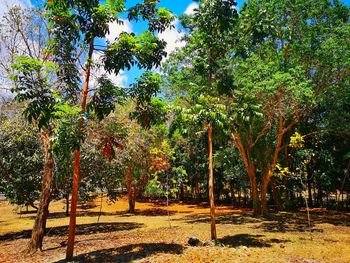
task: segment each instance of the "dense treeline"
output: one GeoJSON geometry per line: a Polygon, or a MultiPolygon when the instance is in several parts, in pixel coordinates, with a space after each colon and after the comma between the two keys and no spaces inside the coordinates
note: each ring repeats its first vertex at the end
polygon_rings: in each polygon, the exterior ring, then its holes
{"type": "Polygon", "coordinates": [[[164,60],[166,43],[158,39],[157,34],[170,26],[174,18],[170,11],[157,7],[158,1],[145,1],[128,10],[130,21],[141,19],[149,21],[148,31],[139,36],[123,32],[113,44],[108,42],[102,51],[95,46],[95,39],[106,37],[109,22],[119,21],[118,13],[124,11],[124,1],[107,1],[106,5],[93,1],[69,1],[65,4],[53,0],[48,2],[44,10],[21,10],[15,7],[2,21],[1,30],[7,30],[0,44],[10,55],[1,61],[2,70],[8,75],[16,101],[6,101],[1,104],[0,127],[1,144],[0,149],[0,191],[5,193],[10,202],[20,205],[38,205],[38,213],[29,250],[34,251],[41,246],[49,204],[52,199],[66,198],[68,216],[71,195],[72,209],[67,259],[71,259],[73,252],[76,200],[86,201],[106,194],[111,201],[117,201],[119,195],[127,194],[129,201],[129,212],[135,212],[135,200],[147,198],[188,201],[210,201],[212,224],[212,239],[216,239],[215,224],[215,202],[229,202],[235,207],[251,207],[256,215],[266,215],[272,211],[299,209],[304,206],[334,209],[350,209],[350,86],[350,43],[349,8],[338,1],[272,1],[252,0],[245,3],[238,14],[235,1],[203,0],[193,14],[180,17],[182,23],[184,47],[177,50],[164,60]],[[118,87],[107,76],[134,66],[145,71],[129,88],[118,87]],[[106,71],[91,84],[92,71],[106,71]],[[33,34],[42,42],[36,44],[42,49],[25,44],[34,39],[33,34]],[[102,61],[94,58],[93,54],[97,50],[103,53],[102,61]],[[32,21],[49,21],[48,28],[43,28],[42,22],[37,25],[32,21]],[[85,63],[84,74],[79,78],[79,66],[85,63]],[[20,20],[13,20],[15,14],[27,14],[20,20]],[[154,68],[160,69],[160,73],[151,73],[154,68]],[[20,32],[20,39],[13,32],[20,32]],[[13,46],[13,40],[21,43],[13,46]],[[26,48],[17,50],[22,45],[26,48]]]}

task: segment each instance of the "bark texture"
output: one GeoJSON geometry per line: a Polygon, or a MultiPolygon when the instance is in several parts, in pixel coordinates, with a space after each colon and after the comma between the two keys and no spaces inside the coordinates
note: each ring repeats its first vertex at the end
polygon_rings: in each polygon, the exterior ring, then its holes
{"type": "Polygon", "coordinates": [[[215,216],[215,212],[214,191],[214,185],[213,164],[213,156],[212,135],[212,126],[210,123],[208,126],[208,136],[209,156],[209,195],[210,207],[211,227],[211,240],[217,240],[215,216]]]}
{"type": "Polygon", "coordinates": [[[32,232],[31,239],[28,245],[27,250],[28,253],[34,253],[38,250],[42,250],[43,239],[45,234],[46,222],[48,214],[48,210],[51,197],[51,186],[53,170],[52,147],[50,141],[50,134],[47,130],[41,129],[41,137],[44,147],[44,170],[42,182],[42,188],[40,198],[39,205],[37,213],[32,232]]]}
{"type": "MultiPolygon", "coordinates": [[[[75,236],[76,220],[76,214],[78,199],[78,193],[80,178],[80,147],[77,145],[74,152],[74,167],[73,182],[71,202],[71,208],[69,228],[69,233],[67,245],[66,258],[67,261],[73,261],[74,245],[75,236]]],[[[94,39],[92,39],[90,43],[86,67],[84,85],[82,94],[82,98],[81,107],[82,111],[81,114],[84,115],[86,110],[87,97],[89,89],[89,85],[91,69],[91,61],[94,49],[94,39]]],[[[81,118],[79,125],[79,133],[82,133],[83,128],[84,124],[84,118],[81,118]]]]}

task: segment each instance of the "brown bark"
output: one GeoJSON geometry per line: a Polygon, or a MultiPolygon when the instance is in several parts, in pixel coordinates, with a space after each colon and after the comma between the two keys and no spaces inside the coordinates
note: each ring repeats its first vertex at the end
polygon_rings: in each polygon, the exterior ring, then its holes
{"type": "Polygon", "coordinates": [[[216,228],[215,217],[215,212],[214,191],[214,185],[213,164],[213,156],[212,135],[212,126],[210,123],[208,126],[208,136],[209,156],[209,197],[210,207],[211,227],[211,240],[217,240],[216,228]]]}
{"type": "Polygon", "coordinates": [[[128,194],[129,210],[128,212],[130,213],[134,213],[135,209],[135,200],[134,196],[133,191],[132,179],[134,171],[134,166],[131,164],[127,170],[126,175],[126,181],[128,194]]]}
{"type": "Polygon", "coordinates": [[[69,194],[68,192],[65,196],[66,202],[66,210],[65,214],[68,218],[69,214],[69,194]]]}
{"type": "Polygon", "coordinates": [[[277,187],[276,188],[276,183],[274,179],[275,178],[271,178],[270,183],[270,187],[271,187],[274,200],[276,207],[276,208],[279,212],[282,208],[281,201],[281,194],[277,187]]]}
{"type": "Polygon", "coordinates": [[[53,167],[52,150],[50,140],[50,134],[46,131],[42,129],[41,132],[41,138],[43,142],[44,148],[44,172],[42,182],[42,187],[38,210],[37,213],[32,232],[31,239],[29,243],[26,251],[29,253],[35,253],[38,249],[42,250],[42,245],[46,226],[46,222],[48,214],[48,209],[51,197],[50,193],[53,171],[53,167]]]}
{"type": "Polygon", "coordinates": [[[279,124],[277,136],[277,142],[275,146],[273,157],[271,164],[266,171],[263,176],[263,179],[261,189],[261,215],[268,215],[267,198],[266,196],[269,183],[274,170],[275,169],[278,162],[278,158],[280,153],[283,141],[284,134],[288,131],[296,124],[298,119],[292,121],[288,126],[289,127],[284,128],[284,123],[282,109],[281,100],[282,94],[280,94],[279,99],[278,105],[279,117],[279,124]]]}
{"type": "Polygon", "coordinates": [[[269,170],[263,177],[261,188],[261,215],[266,215],[268,214],[267,199],[267,191],[270,179],[271,173],[269,170]]]}
{"type": "MultiPolygon", "coordinates": [[[[80,177],[80,147],[77,145],[74,152],[74,167],[73,182],[71,204],[71,208],[68,239],[67,245],[66,258],[67,261],[73,261],[74,244],[75,236],[76,218],[76,214],[78,199],[78,193],[80,177]]],[[[88,53],[87,60],[87,64],[85,74],[85,78],[83,90],[82,95],[81,110],[82,110],[81,114],[84,115],[86,110],[87,96],[88,94],[91,69],[91,61],[94,49],[94,40],[91,40],[88,53]]],[[[84,120],[82,117],[79,123],[79,133],[81,133],[84,125],[84,120]]]]}
{"type": "Polygon", "coordinates": [[[232,138],[235,145],[238,149],[240,153],[244,163],[246,170],[248,174],[251,186],[252,194],[253,210],[255,215],[258,215],[260,210],[260,202],[258,194],[258,190],[257,186],[256,177],[255,165],[251,159],[250,152],[251,147],[249,147],[245,150],[239,134],[237,131],[234,135],[234,132],[230,132],[232,138]]]}

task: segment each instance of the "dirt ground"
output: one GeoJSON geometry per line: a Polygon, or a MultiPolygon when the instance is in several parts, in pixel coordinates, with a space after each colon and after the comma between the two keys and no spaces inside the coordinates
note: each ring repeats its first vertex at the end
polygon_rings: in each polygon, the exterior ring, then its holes
{"type": "MultiPolygon", "coordinates": [[[[136,203],[136,214],[127,214],[127,202],[123,198],[110,206],[104,200],[100,221],[97,223],[100,206],[98,200],[91,208],[79,210],[74,262],[232,262],[350,262],[350,214],[318,210],[311,211],[312,227],[310,232],[305,212],[275,214],[268,220],[251,217],[251,211],[221,206],[216,209],[218,214],[217,221],[218,245],[209,244],[199,247],[191,247],[187,244],[188,238],[194,236],[203,241],[208,241],[210,237],[209,208],[200,204],[172,204],[168,207],[158,203],[136,203]]],[[[0,201],[0,262],[64,262],[69,218],[65,217],[63,202],[53,202],[50,207],[50,217],[47,224],[47,235],[44,240],[43,251],[30,256],[23,253],[30,236],[35,215],[34,211],[24,214],[19,214],[4,201],[0,201]]]]}

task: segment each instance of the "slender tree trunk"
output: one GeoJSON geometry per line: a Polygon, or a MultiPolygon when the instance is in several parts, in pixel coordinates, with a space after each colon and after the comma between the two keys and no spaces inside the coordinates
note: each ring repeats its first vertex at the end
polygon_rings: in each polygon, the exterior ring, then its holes
{"type": "Polygon", "coordinates": [[[28,253],[35,253],[38,249],[42,250],[42,244],[46,226],[46,222],[48,214],[48,209],[51,197],[50,193],[53,171],[53,167],[52,150],[50,140],[50,135],[47,131],[41,130],[41,136],[44,146],[44,172],[42,182],[42,187],[40,199],[39,206],[36,217],[32,232],[31,239],[28,245],[27,250],[28,253]]]}
{"type": "Polygon", "coordinates": [[[100,195],[100,208],[97,222],[98,224],[102,213],[103,199],[103,192],[101,192],[100,195]]]}
{"type": "Polygon", "coordinates": [[[318,188],[318,195],[317,199],[318,199],[319,206],[323,207],[323,192],[320,186],[318,188]]]}
{"type": "Polygon", "coordinates": [[[308,172],[307,184],[308,192],[308,205],[309,207],[313,207],[312,191],[311,180],[311,178],[308,172]]]}
{"type": "Polygon", "coordinates": [[[232,208],[235,208],[236,204],[235,192],[234,190],[233,183],[231,183],[230,186],[231,198],[232,204],[232,208]]]}
{"type": "Polygon", "coordinates": [[[276,183],[273,177],[272,179],[271,177],[270,184],[273,196],[274,202],[276,206],[277,211],[280,211],[282,208],[281,201],[281,197],[280,199],[281,195],[280,192],[276,186],[276,183]]]}
{"type": "Polygon", "coordinates": [[[241,187],[238,191],[238,204],[240,208],[241,206],[241,187]]]}
{"type": "Polygon", "coordinates": [[[78,147],[78,145],[74,152],[74,164],[73,185],[72,191],[71,206],[70,218],[69,229],[69,233],[67,245],[66,258],[67,261],[72,261],[73,257],[74,244],[75,236],[76,218],[76,214],[78,199],[78,191],[80,179],[80,151],[78,147]]]}
{"type": "Polygon", "coordinates": [[[316,202],[315,206],[318,207],[319,205],[318,199],[317,196],[315,182],[313,185],[313,200],[315,200],[314,204],[316,202]]]}
{"type": "Polygon", "coordinates": [[[263,179],[261,187],[261,215],[266,216],[264,215],[268,215],[267,197],[267,192],[270,178],[269,174],[270,172],[267,173],[267,174],[263,176],[263,179]]]}
{"type": "Polygon", "coordinates": [[[216,228],[215,217],[215,212],[214,191],[214,185],[213,164],[213,156],[212,135],[212,126],[210,123],[208,126],[208,136],[209,156],[209,195],[210,207],[211,227],[211,240],[217,240],[216,228]]]}
{"type": "MultiPolygon", "coordinates": [[[[350,167],[350,160],[348,163],[347,170],[345,172],[341,187],[340,192],[341,197],[341,208],[343,208],[344,208],[344,198],[343,196],[344,192],[344,188],[347,177],[349,175],[350,167]]],[[[339,205],[337,205],[337,209],[339,209],[340,207],[339,205]]]]}
{"type": "Polygon", "coordinates": [[[184,189],[184,185],[185,184],[181,183],[180,190],[179,199],[180,201],[184,201],[185,195],[184,189]]]}
{"type": "MultiPolygon", "coordinates": [[[[260,211],[260,202],[258,192],[257,184],[255,178],[255,176],[251,182],[251,191],[252,197],[251,195],[253,206],[254,215],[259,215],[260,211]]],[[[245,200],[245,206],[246,204],[246,198],[245,200]]],[[[246,195],[246,192],[245,193],[246,195]]]]}
{"type": "Polygon", "coordinates": [[[134,171],[133,163],[132,165],[131,163],[127,170],[126,175],[126,180],[128,196],[129,209],[128,212],[130,213],[134,213],[135,209],[135,205],[133,192],[132,185],[132,179],[134,171]]]}
{"type": "MultiPolygon", "coordinates": [[[[76,214],[78,199],[78,193],[80,178],[80,146],[76,145],[74,153],[74,167],[73,182],[71,204],[71,208],[69,228],[69,233],[67,245],[66,258],[67,261],[73,261],[74,243],[75,238],[76,218],[76,214]]],[[[85,113],[86,109],[87,98],[89,87],[90,76],[91,70],[91,62],[94,49],[94,39],[92,39],[89,46],[89,50],[87,58],[84,85],[82,94],[81,111],[82,117],[79,123],[79,133],[83,132],[84,121],[83,117],[85,113]]]]}
{"type": "Polygon", "coordinates": [[[66,193],[65,197],[66,201],[66,210],[65,215],[68,216],[69,216],[69,193],[66,193]]]}

